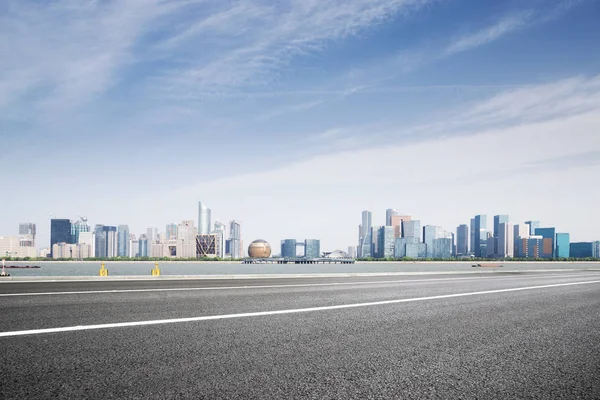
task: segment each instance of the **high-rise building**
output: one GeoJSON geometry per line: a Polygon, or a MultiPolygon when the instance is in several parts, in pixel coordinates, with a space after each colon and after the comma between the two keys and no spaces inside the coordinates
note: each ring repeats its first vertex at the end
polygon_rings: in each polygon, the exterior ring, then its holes
{"type": "Polygon", "coordinates": [[[296,257],[297,240],[293,239],[285,239],[281,241],[281,256],[285,258],[292,258],[296,257]]]}
{"type": "Polygon", "coordinates": [[[196,241],[196,236],[198,233],[193,220],[183,220],[177,227],[177,234],[176,238],[178,243],[191,244],[195,245],[196,241]]]}
{"type": "Polygon", "coordinates": [[[514,230],[513,234],[514,238],[514,257],[527,257],[522,246],[524,242],[521,240],[529,238],[529,227],[525,224],[515,224],[513,230],[514,230]]]}
{"type": "Polygon", "coordinates": [[[148,228],[147,231],[146,236],[148,241],[149,249],[150,249],[152,244],[154,244],[158,243],[160,239],[159,240],[158,228],[148,228]]]}
{"type": "Polygon", "coordinates": [[[398,216],[398,210],[394,209],[387,209],[386,212],[386,226],[392,226],[392,217],[394,216],[398,216]]]}
{"type": "Polygon", "coordinates": [[[72,242],[74,243],[78,243],[79,241],[79,237],[80,233],[86,232],[90,232],[92,230],[91,229],[87,221],[87,218],[83,217],[76,221],[71,221],[71,228],[72,242]]]}
{"type": "Polygon", "coordinates": [[[167,224],[166,227],[165,233],[166,235],[166,239],[169,240],[177,239],[178,235],[177,234],[178,225],[173,223],[169,223],[171,224],[167,224]]]}
{"type": "Polygon", "coordinates": [[[118,225],[117,244],[117,257],[129,257],[130,249],[130,234],[128,225],[118,225]]]}
{"type": "Polygon", "coordinates": [[[542,258],[554,258],[556,255],[556,228],[536,228],[535,234],[538,236],[542,236],[543,240],[543,245],[542,250],[540,256],[542,258]]]}
{"type": "Polygon", "coordinates": [[[457,246],[456,254],[463,256],[468,254],[469,232],[469,228],[466,224],[462,224],[457,227],[457,243],[456,248],[457,246]]]}
{"type": "MultiPolygon", "coordinates": [[[[62,243],[73,244],[73,237],[71,233],[71,221],[68,219],[51,219],[51,235],[50,246],[51,250],[55,243],[62,243]]],[[[51,251],[51,257],[52,255],[52,249],[51,251]]]]}
{"type": "Polygon", "coordinates": [[[359,237],[358,252],[358,256],[364,258],[371,256],[372,238],[371,240],[372,217],[372,213],[368,210],[364,210],[361,214],[361,220],[362,222],[359,226],[359,237]]]}
{"type": "Polygon", "coordinates": [[[205,234],[209,234],[211,230],[211,209],[204,204],[199,200],[198,229],[198,233],[203,235],[205,234]]]}
{"type": "Polygon", "coordinates": [[[19,223],[19,227],[20,247],[35,247],[36,229],[36,224],[32,223],[19,223]]]}
{"type": "Polygon", "coordinates": [[[201,258],[207,257],[212,258],[217,257],[220,252],[218,239],[216,234],[198,234],[196,237],[196,257],[201,258]]]}
{"type": "Polygon", "coordinates": [[[495,215],[494,217],[493,236],[495,237],[499,237],[499,225],[502,223],[508,223],[509,221],[509,216],[507,215],[495,215]]]}
{"type": "Polygon", "coordinates": [[[305,258],[317,258],[321,257],[320,242],[320,240],[314,239],[305,239],[304,244],[304,254],[305,258]]]}
{"type": "Polygon", "coordinates": [[[218,237],[217,239],[219,242],[220,253],[218,255],[219,258],[224,258],[225,256],[226,244],[225,245],[226,237],[226,225],[218,220],[214,222],[214,226],[213,233],[219,236],[218,237]]]}
{"type": "Polygon", "coordinates": [[[570,233],[556,233],[556,252],[555,257],[560,258],[570,258],[570,233]]]}
{"type": "Polygon", "coordinates": [[[371,236],[371,257],[377,258],[381,258],[379,251],[379,241],[378,236],[380,227],[382,226],[373,226],[371,229],[370,238],[371,236]]]}
{"type": "Polygon", "coordinates": [[[443,229],[439,226],[427,225],[423,227],[423,241],[426,245],[426,253],[428,258],[434,257],[434,249],[433,242],[435,239],[442,238],[443,229]]]}
{"type": "Polygon", "coordinates": [[[529,229],[529,236],[533,236],[536,235],[536,229],[540,227],[540,222],[538,221],[526,221],[525,224],[528,225],[529,229]]]}
{"type": "Polygon", "coordinates": [[[452,257],[452,237],[437,237],[431,241],[431,245],[432,249],[431,250],[431,256],[429,256],[429,250],[427,250],[428,257],[432,257],[438,259],[448,259],[452,257]]]}
{"type": "Polygon", "coordinates": [[[402,222],[402,237],[407,239],[407,243],[417,243],[421,242],[421,227],[420,220],[407,220],[402,222]]]}
{"type": "Polygon", "coordinates": [[[394,227],[390,226],[383,226],[379,227],[377,235],[378,244],[377,249],[377,258],[393,258],[394,254],[395,238],[394,227]]]}
{"type": "Polygon", "coordinates": [[[495,239],[497,244],[497,248],[495,254],[498,257],[504,258],[509,257],[511,258],[514,257],[514,228],[512,224],[508,222],[500,222],[498,226],[497,235],[495,239]]]}
{"type": "Polygon", "coordinates": [[[117,256],[117,228],[113,226],[105,226],[99,224],[95,226],[95,257],[104,258],[113,258],[117,256]]]}
{"type": "Polygon", "coordinates": [[[600,258],[600,241],[593,242],[578,242],[570,243],[570,252],[569,256],[573,258],[600,258]]]}
{"type": "Polygon", "coordinates": [[[403,223],[411,220],[411,216],[401,215],[393,215],[391,221],[391,226],[394,227],[394,232],[395,238],[398,238],[403,237],[403,223]]]}
{"type": "MultiPolygon", "coordinates": [[[[487,248],[488,241],[487,240],[487,215],[476,215],[474,219],[475,224],[475,235],[474,246],[473,252],[476,257],[486,257],[488,253],[487,248]]],[[[492,243],[493,246],[493,240],[492,243]]]]}
{"type": "Polygon", "coordinates": [[[148,238],[146,234],[142,234],[139,236],[138,243],[138,256],[141,257],[148,257],[149,255],[149,249],[148,247],[149,243],[148,238]]]}
{"type": "Polygon", "coordinates": [[[241,223],[237,221],[233,220],[229,222],[230,228],[230,232],[229,236],[230,244],[230,254],[232,259],[242,258],[244,254],[244,250],[242,249],[241,232],[241,223]]]}
{"type": "Polygon", "coordinates": [[[354,246],[348,246],[348,256],[351,258],[356,258],[356,247],[354,246]]]}
{"type": "Polygon", "coordinates": [[[470,233],[469,238],[470,236],[469,248],[469,252],[473,254],[474,254],[475,250],[475,231],[476,227],[475,222],[475,218],[471,218],[470,221],[470,233]]]}

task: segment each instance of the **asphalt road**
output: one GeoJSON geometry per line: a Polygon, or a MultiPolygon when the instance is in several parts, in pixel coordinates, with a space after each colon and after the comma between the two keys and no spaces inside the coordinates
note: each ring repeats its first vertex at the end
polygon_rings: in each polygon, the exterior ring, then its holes
{"type": "Polygon", "coordinates": [[[556,273],[268,279],[252,280],[221,280],[0,283],[0,398],[211,398],[309,398],[496,399],[519,398],[560,399],[600,399],[600,272],[556,273]]]}

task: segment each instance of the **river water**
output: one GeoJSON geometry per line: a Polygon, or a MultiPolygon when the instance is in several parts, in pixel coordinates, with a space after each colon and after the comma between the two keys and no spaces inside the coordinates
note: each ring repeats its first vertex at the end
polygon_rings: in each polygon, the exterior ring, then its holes
{"type": "MultiPolygon", "coordinates": [[[[159,262],[159,267],[162,275],[221,275],[254,274],[307,274],[330,273],[369,273],[468,272],[493,270],[506,272],[511,271],[559,270],[564,269],[600,269],[600,263],[582,262],[503,262],[504,268],[472,268],[472,262],[371,262],[348,264],[247,264],[228,262],[159,262]]],[[[5,269],[12,277],[27,276],[98,276],[101,262],[71,262],[33,261],[31,262],[7,262],[7,265],[40,265],[40,269],[5,269]]],[[[156,262],[105,262],[105,266],[109,271],[109,276],[150,276],[156,262]]]]}

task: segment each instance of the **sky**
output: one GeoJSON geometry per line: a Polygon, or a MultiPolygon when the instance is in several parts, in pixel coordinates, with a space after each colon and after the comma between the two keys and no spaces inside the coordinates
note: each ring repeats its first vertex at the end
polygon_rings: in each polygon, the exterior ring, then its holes
{"type": "Polygon", "coordinates": [[[135,233],[198,217],[198,200],[212,208],[213,220],[241,220],[244,243],[263,238],[276,247],[282,238],[318,238],[324,251],[356,245],[362,209],[372,210],[374,225],[384,225],[387,207],[451,231],[477,214],[487,214],[489,226],[495,214],[509,214],[513,224],[533,220],[571,234],[571,241],[600,240],[600,48],[600,0],[290,0],[286,1],[184,0],[84,0],[42,1],[6,0],[0,2],[0,175],[3,191],[0,201],[0,235],[17,235],[19,222],[37,223],[39,247],[48,247],[50,219],[87,217],[91,224],[126,225],[135,233]]]}

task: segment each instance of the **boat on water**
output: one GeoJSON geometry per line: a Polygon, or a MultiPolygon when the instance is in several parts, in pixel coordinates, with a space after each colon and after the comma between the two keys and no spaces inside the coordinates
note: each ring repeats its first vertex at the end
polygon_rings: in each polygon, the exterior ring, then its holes
{"type": "Polygon", "coordinates": [[[503,265],[498,263],[481,263],[477,264],[473,264],[472,267],[503,267],[503,265]]]}
{"type": "Polygon", "coordinates": [[[34,266],[24,265],[26,266],[20,265],[7,265],[9,266],[5,266],[5,268],[10,269],[23,269],[38,268],[42,268],[39,266],[34,266]]]}

